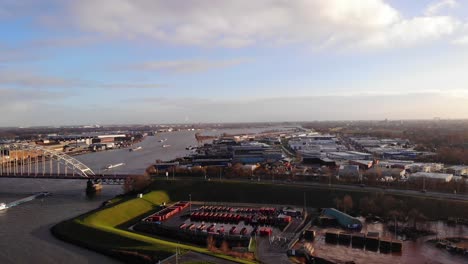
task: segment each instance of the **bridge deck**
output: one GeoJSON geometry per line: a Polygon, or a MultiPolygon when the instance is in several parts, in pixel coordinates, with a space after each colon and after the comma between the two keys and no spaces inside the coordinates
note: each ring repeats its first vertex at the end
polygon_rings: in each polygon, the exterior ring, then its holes
{"type": "Polygon", "coordinates": [[[23,178],[46,179],[77,179],[81,180],[96,179],[107,179],[120,180],[125,179],[129,177],[134,177],[139,175],[131,174],[133,175],[127,174],[115,174],[109,175],[111,174],[93,175],[88,177],[84,177],[80,175],[76,175],[68,174],[69,175],[61,174],[44,174],[46,175],[40,174],[35,175],[31,174],[0,174],[0,178],[23,178]]]}

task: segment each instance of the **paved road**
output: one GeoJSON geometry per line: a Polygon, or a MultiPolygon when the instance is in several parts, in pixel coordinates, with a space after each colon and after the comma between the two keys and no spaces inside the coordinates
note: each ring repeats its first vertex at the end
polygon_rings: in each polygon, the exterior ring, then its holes
{"type": "MultiPolygon", "coordinates": [[[[251,184],[260,183],[265,183],[288,186],[307,186],[314,187],[322,189],[328,189],[348,191],[357,191],[373,193],[378,192],[382,192],[388,194],[403,195],[408,196],[428,198],[445,199],[465,201],[468,201],[468,195],[464,194],[457,194],[434,192],[428,192],[424,193],[419,191],[412,190],[394,189],[384,189],[379,187],[375,187],[354,185],[332,184],[330,185],[325,183],[311,182],[287,182],[279,181],[273,182],[269,180],[263,180],[259,182],[246,179],[223,179],[220,181],[226,182],[234,182],[253,183],[251,184]]],[[[192,181],[205,181],[205,178],[189,177],[176,177],[175,180],[192,181]]],[[[211,181],[218,181],[220,180],[216,178],[211,179],[211,181]]]]}

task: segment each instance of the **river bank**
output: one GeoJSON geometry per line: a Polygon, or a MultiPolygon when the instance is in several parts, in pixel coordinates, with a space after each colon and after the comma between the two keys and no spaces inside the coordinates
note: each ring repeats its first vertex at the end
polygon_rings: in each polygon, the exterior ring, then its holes
{"type": "Polygon", "coordinates": [[[126,262],[137,263],[154,263],[162,260],[174,254],[177,249],[205,254],[235,262],[248,264],[252,262],[227,256],[219,253],[212,252],[205,248],[171,242],[164,240],[130,231],[127,224],[129,222],[137,221],[162,203],[166,203],[170,201],[169,195],[162,191],[153,191],[144,195],[140,198],[135,198],[135,196],[124,196],[121,200],[102,207],[74,218],[62,222],[54,226],[51,230],[52,234],[61,240],[78,245],[126,262]]]}

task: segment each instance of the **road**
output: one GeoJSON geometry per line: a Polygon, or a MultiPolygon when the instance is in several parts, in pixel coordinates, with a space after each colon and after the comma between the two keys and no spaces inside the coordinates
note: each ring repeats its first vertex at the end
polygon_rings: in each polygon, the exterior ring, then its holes
{"type": "MultiPolygon", "coordinates": [[[[379,187],[375,187],[354,185],[332,184],[330,185],[325,183],[311,182],[288,182],[278,181],[274,182],[267,180],[258,181],[254,181],[247,179],[221,179],[222,182],[231,182],[254,183],[264,183],[280,185],[287,186],[307,186],[314,187],[322,189],[327,189],[347,191],[354,191],[374,193],[377,192],[382,192],[388,194],[399,195],[428,198],[443,199],[458,200],[463,201],[468,201],[468,195],[462,194],[457,194],[434,192],[429,192],[424,193],[419,191],[412,190],[394,189],[389,188],[385,189],[379,187]]],[[[178,177],[168,180],[199,181],[205,181],[205,178],[189,177],[178,177]]],[[[221,181],[218,179],[213,178],[207,180],[214,181],[221,181]]]]}

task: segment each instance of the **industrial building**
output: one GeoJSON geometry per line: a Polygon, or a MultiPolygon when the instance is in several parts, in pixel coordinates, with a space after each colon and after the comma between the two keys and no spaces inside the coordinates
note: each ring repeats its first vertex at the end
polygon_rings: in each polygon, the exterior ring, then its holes
{"type": "Polygon", "coordinates": [[[433,173],[421,172],[418,172],[411,174],[409,177],[410,180],[422,179],[440,182],[449,182],[452,180],[453,176],[453,174],[441,173],[433,173]]]}
{"type": "Polygon", "coordinates": [[[192,163],[197,164],[204,165],[207,163],[218,163],[210,165],[220,165],[230,163],[254,164],[267,162],[269,163],[273,163],[278,161],[284,159],[281,149],[272,147],[268,144],[250,141],[248,142],[237,142],[233,139],[229,138],[222,138],[213,142],[213,144],[205,144],[203,147],[199,148],[199,153],[192,156],[192,163]]]}
{"type": "Polygon", "coordinates": [[[338,178],[341,179],[349,179],[358,181],[362,180],[362,176],[358,165],[341,165],[338,171],[338,178]]]}
{"type": "Polygon", "coordinates": [[[373,157],[372,154],[368,153],[353,151],[345,151],[341,152],[331,152],[327,153],[328,158],[335,160],[372,160],[373,157]]]}
{"type": "Polygon", "coordinates": [[[329,219],[335,219],[338,225],[343,228],[346,229],[358,230],[358,231],[362,229],[362,222],[358,219],[351,216],[345,213],[340,211],[333,208],[326,208],[322,211],[321,215],[324,216],[329,219]]]}
{"type": "Polygon", "coordinates": [[[412,173],[421,172],[428,172],[426,173],[435,172],[440,172],[443,170],[444,166],[444,164],[440,163],[411,163],[413,164],[408,164],[405,168],[408,172],[412,173]]]}
{"type": "Polygon", "coordinates": [[[459,165],[457,166],[451,166],[446,168],[446,173],[450,173],[457,176],[468,176],[468,166],[459,165]]]}
{"type": "Polygon", "coordinates": [[[325,157],[326,153],[333,152],[338,152],[346,149],[346,147],[340,143],[336,137],[332,135],[328,135],[312,134],[314,135],[309,135],[292,138],[289,142],[289,147],[293,150],[298,152],[302,155],[319,158],[325,157]]]}

